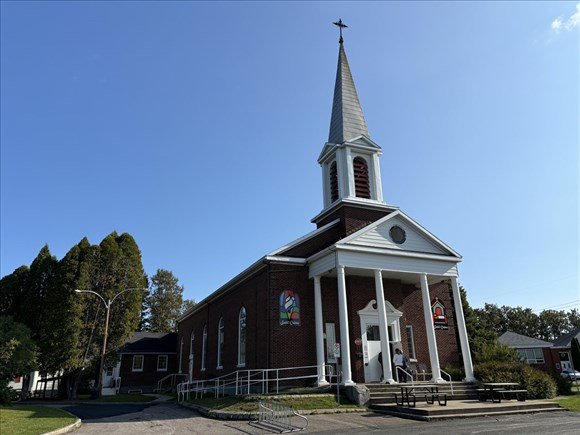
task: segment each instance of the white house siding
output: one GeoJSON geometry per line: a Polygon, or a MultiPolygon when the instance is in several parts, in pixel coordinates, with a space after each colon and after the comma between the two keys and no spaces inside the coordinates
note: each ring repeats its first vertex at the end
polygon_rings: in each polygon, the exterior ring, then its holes
{"type": "Polygon", "coordinates": [[[362,234],[358,237],[348,242],[349,245],[365,246],[426,253],[439,254],[447,254],[449,253],[433,243],[402,219],[398,217],[394,217],[362,234]],[[397,244],[392,241],[389,233],[390,229],[393,225],[397,225],[403,228],[406,234],[406,241],[402,244],[397,244]]]}

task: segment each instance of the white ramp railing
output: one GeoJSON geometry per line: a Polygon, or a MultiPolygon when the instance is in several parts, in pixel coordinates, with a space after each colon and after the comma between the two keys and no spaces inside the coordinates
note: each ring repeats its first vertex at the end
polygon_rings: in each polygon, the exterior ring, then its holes
{"type": "Polygon", "coordinates": [[[332,377],[332,365],[310,366],[269,369],[250,369],[233,372],[223,376],[207,380],[194,380],[177,384],[178,401],[189,400],[193,393],[196,399],[208,393],[213,393],[216,398],[227,394],[234,395],[249,394],[253,392],[264,394],[271,392],[279,393],[281,386],[286,387],[292,385],[304,385],[304,381],[310,379],[314,381],[321,378],[321,371],[325,376],[332,377]]]}

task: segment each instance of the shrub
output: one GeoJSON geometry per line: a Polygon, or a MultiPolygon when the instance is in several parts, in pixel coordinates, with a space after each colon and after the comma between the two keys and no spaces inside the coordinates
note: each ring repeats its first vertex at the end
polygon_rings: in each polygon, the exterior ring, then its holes
{"type": "Polygon", "coordinates": [[[515,382],[519,383],[521,387],[527,389],[529,399],[546,399],[556,397],[557,387],[556,382],[551,376],[546,373],[522,363],[508,362],[487,362],[474,367],[474,376],[482,382],[515,382]]]}
{"type": "Polygon", "coordinates": [[[465,377],[465,372],[463,367],[458,367],[446,365],[442,370],[449,374],[451,377],[453,382],[454,381],[461,381],[466,378],[465,377]]]}
{"type": "Polygon", "coordinates": [[[559,395],[571,395],[572,393],[572,382],[568,379],[561,376],[555,376],[557,387],[558,396],[559,395]]]}

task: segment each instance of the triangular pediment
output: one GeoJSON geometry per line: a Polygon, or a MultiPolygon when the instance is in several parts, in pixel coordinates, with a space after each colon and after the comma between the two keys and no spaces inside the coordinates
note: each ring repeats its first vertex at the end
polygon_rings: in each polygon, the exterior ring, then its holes
{"type": "Polygon", "coordinates": [[[345,142],[345,145],[349,145],[358,148],[369,148],[373,150],[373,151],[380,150],[381,150],[381,147],[369,138],[363,135],[356,137],[345,142]]]}
{"type": "Polygon", "coordinates": [[[361,135],[352,139],[340,144],[330,143],[329,142],[325,144],[318,158],[318,162],[321,163],[330,155],[335,148],[339,148],[349,146],[356,149],[365,150],[369,150],[373,152],[378,152],[379,156],[382,152],[381,147],[369,138],[365,136],[361,135]]]}
{"type": "Polygon", "coordinates": [[[428,254],[433,255],[461,258],[459,254],[402,212],[398,210],[363,228],[338,242],[337,246],[346,246],[366,248],[383,249],[393,251],[428,254]]]}

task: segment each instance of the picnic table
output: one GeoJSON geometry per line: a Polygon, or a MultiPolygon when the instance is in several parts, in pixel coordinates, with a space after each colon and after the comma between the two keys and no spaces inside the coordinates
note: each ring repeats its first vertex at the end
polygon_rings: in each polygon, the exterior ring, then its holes
{"type": "Polygon", "coordinates": [[[493,403],[501,403],[502,398],[507,400],[515,398],[520,401],[526,401],[527,390],[518,388],[520,384],[511,382],[485,382],[480,384],[482,388],[477,389],[479,401],[486,401],[490,398],[493,403]]]}
{"type": "Polygon", "coordinates": [[[400,385],[401,391],[401,397],[400,401],[397,394],[395,394],[395,400],[398,406],[406,405],[410,407],[416,407],[416,395],[423,395],[427,404],[434,404],[435,398],[440,406],[447,406],[447,393],[439,393],[439,384],[411,384],[409,385],[400,385]]]}

